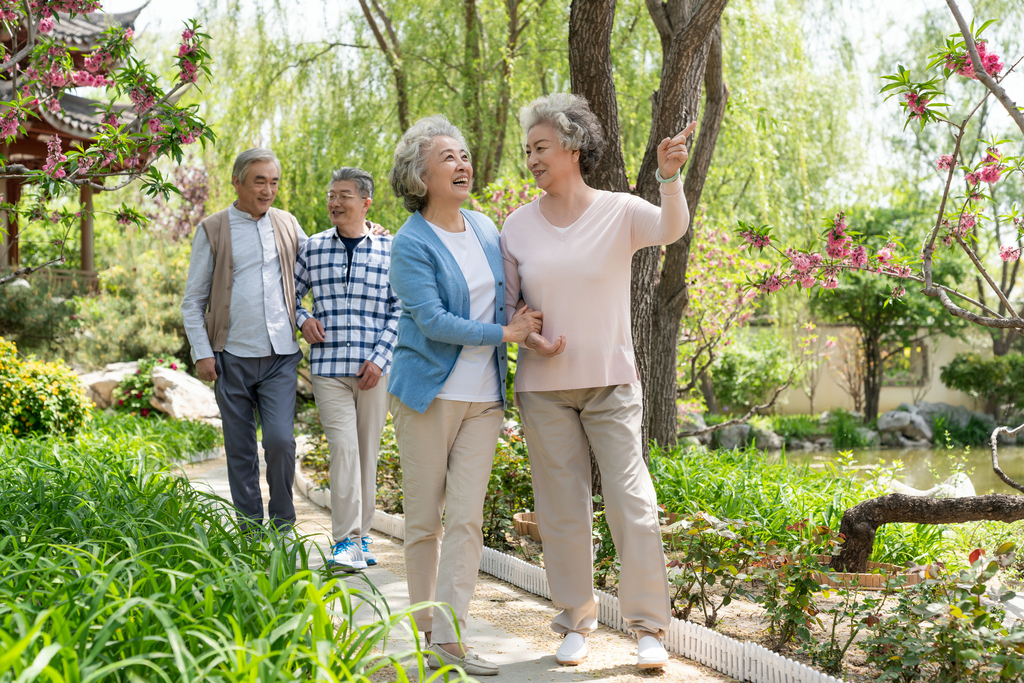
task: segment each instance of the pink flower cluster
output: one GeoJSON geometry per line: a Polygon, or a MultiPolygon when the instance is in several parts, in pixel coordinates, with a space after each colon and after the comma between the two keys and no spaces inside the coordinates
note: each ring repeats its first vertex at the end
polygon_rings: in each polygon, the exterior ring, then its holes
{"type": "Polygon", "coordinates": [[[850,256],[852,252],[850,247],[852,240],[846,233],[847,226],[844,212],[839,212],[834,219],[832,227],[828,230],[827,237],[826,252],[831,259],[845,259],[850,256]]]}
{"type": "MultiPolygon", "coordinates": [[[[982,166],[975,175],[978,180],[991,184],[997,183],[1005,166],[1001,165],[1002,155],[1000,151],[994,147],[989,147],[986,155],[982,162],[982,166]]],[[[973,184],[977,184],[976,180],[973,184]]]]}
{"type": "Polygon", "coordinates": [[[952,169],[955,165],[955,157],[951,154],[944,154],[939,157],[935,164],[936,167],[939,171],[952,169]]]}
{"type": "MultiPolygon", "coordinates": [[[[976,79],[976,75],[970,55],[966,51],[962,53],[952,53],[947,56],[945,65],[947,69],[967,78],[976,79]]],[[[976,45],[983,69],[991,76],[995,76],[1003,69],[1004,65],[1000,57],[994,53],[988,53],[986,41],[978,40],[976,45]]]]}
{"type": "Polygon", "coordinates": [[[9,108],[0,117],[0,136],[5,138],[12,136],[16,133],[21,122],[25,119],[17,109],[9,108]]]}
{"type": "Polygon", "coordinates": [[[770,244],[771,240],[770,235],[760,235],[755,230],[751,229],[740,233],[740,236],[745,240],[746,244],[757,249],[762,249],[770,244]]]}
{"type": "Polygon", "coordinates": [[[178,51],[179,65],[180,72],[179,76],[181,81],[185,83],[195,83],[198,78],[198,69],[195,63],[195,59],[194,55],[198,52],[198,46],[199,40],[194,31],[190,29],[186,29],[182,34],[182,38],[183,42],[178,51]]]}
{"type": "Polygon", "coordinates": [[[52,17],[45,17],[40,20],[38,27],[38,32],[42,34],[48,34],[52,31],[54,27],[54,23],[52,17]]]}
{"type": "Polygon", "coordinates": [[[999,246],[999,256],[1004,262],[1009,261],[1014,261],[1018,260],[1021,254],[1021,247],[1012,247],[1004,245],[999,246]]]}
{"type": "Polygon", "coordinates": [[[153,107],[155,103],[155,97],[145,86],[140,86],[129,91],[129,98],[140,113],[147,111],[153,107]]]}
{"type": "Polygon", "coordinates": [[[113,85],[114,81],[102,75],[98,75],[85,71],[76,71],[71,74],[71,79],[75,86],[84,87],[103,87],[113,85]]]}
{"type": "Polygon", "coordinates": [[[85,58],[84,63],[85,70],[93,74],[98,74],[112,64],[114,60],[110,53],[101,49],[96,51],[91,55],[85,58]]]}
{"type": "Polygon", "coordinates": [[[923,117],[927,105],[930,101],[927,97],[921,96],[911,90],[903,95],[906,102],[906,106],[910,114],[911,119],[923,117]]]}
{"type": "Polygon", "coordinates": [[[67,161],[66,155],[62,154],[61,143],[59,136],[53,135],[47,143],[48,155],[42,170],[48,175],[55,179],[63,178],[66,174],[65,170],[59,167],[59,164],[67,161]]]}

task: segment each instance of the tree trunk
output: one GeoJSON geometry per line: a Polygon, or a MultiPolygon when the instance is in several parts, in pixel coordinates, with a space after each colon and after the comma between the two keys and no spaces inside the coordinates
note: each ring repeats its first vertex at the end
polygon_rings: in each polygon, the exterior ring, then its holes
{"type": "Polygon", "coordinates": [[[896,523],[948,524],[987,520],[1010,522],[1024,519],[1024,496],[997,494],[960,498],[938,499],[900,494],[891,494],[863,502],[846,511],[841,522],[840,532],[845,538],[840,554],[831,561],[831,568],[838,571],[851,572],[865,572],[877,529],[885,524],[896,523]]]}
{"type": "Polygon", "coordinates": [[[385,58],[395,80],[399,125],[403,133],[410,127],[408,97],[401,47],[395,30],[387,14],[377,0],[359,0],[360,6],[377,43],[385,58]],[[373,6],[372,10],[367,2],[372,2],[373,6]]]}
{"type": "Polygon", "coordinates": [[[487,169],[488,163],[484,149],[486,145],[483,134],[483,125],[480,101],[480,76],[481,66],[480,35],[476,4],[476,0],[464,0],[464,51],[462,67],[462,102],[465,120],[468,125],[469,150],[475,169],[487,169]]]}
{"type": "MultiPolygon", "coordinates": [[[[691,227],[681,239],[667,247],[655,296],[650,351],[650,377],[645,385],[646,419],[650,437],[665,447],[675,443],[677,431],[676,389],[678,384],[677,372],[680,322],[688,303],[687,272],[689,255],[695,228],[692,218],[699,201],[712,159],[728,97],[728,89],[723,78],[720,22],[712,32],[703,77],[706,98],[698,137],[686,170],[684,190],[691,213],[691,227]]],[[[700,84],[689,84],[690,89],[699,93],[700,84]]],[[[680,130],[689,122],[684,119],[679,124],[680,130]]]]}
{"type": "Polygon", "coordinates": [[[878,417],[881,387],[883,378],[883,365],[879,340],[877,336],[866,334],[862,330],[863,356],[865,364],[864,375],[864,415],[863,420],[865,425],[878,417]]]}

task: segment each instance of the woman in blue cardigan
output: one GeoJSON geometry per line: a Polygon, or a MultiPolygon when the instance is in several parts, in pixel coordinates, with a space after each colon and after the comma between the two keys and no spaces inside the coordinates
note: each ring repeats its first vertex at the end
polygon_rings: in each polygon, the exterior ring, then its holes
{"type": "MultiPolygon", "coordinates": [[[[482,552],[482,510],[498,435],[502,426],[507,365],[505,342],[522,343],[531,332],[541,332],[541,313],[524,309],[506,327],[503,265],[497,228],[484,214],[461,209],[471,190],[473,168],[462,133],[441,114],[419,120],[405,133],[396,150],[389,181],[411,215],[392,241],[390,283],[403,304],[388,391],[402,467],[405,522],[405,559],[411,604],[436,600],[451,605],[460,633],[464,630],[482,552]]],[[[447,664],[461,665],[471,676],[497,675],[498,667],[463,648],[450,611],[426,609],[415,612],[417,628],[425,632],[432,669],[447,664]]]]}

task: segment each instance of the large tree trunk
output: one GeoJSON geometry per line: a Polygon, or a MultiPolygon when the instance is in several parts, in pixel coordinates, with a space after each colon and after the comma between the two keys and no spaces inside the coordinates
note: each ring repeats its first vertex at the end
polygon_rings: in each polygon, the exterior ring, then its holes
{"type": "MultiPolygon", "coordinates": [[[[677,431],[676,389],[678,384],[677,372],[680,322],[689,302],[687,279],[688,260],[695,227],[692,218],[699,201],[712,159],[728,97],[728,89],[723,79],[722,62],[721,29],[719,24],[712,33],[703,77],[706,96],[699,134],[686,170],[684,190],[691,213],[691,229],[679,241],[667,246],[654,299],[650,352],[650,374],[645,386],[647,435],[665,446],[675,443],[677,431]]],[[[688,86],[699,93],[700,83],[688,86]]]]}
{"type": "Polygon", "coordinates": [[[878,417],[881,387],[883,378],[883,363],[879,338],[862,332],[863,356],[865,364],[864,375],[864,415],[863,420],[865,425],[878,417]]]}
{"type": "Polygon", "coordinates": [[[938,499],[900,494],[891,494],[863,502],[846,511],[841,522],[840,532],[845,538],[840,554],[831,560],[831,568],[838,571],[851,572],[865,572],[877,529],[887,523],[904,523],[944,524],[986,520],[1009,522],[1024,519],[1024,496],[997,494],[960,498],[938,499]]]}

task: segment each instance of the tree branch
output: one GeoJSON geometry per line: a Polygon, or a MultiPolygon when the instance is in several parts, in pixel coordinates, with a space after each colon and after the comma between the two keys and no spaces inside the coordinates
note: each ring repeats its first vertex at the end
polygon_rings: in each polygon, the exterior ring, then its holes
{"type": "Polygon", "coordinates": [[[998,437],[1002,432],[1010,436],[1015,436],[1024,429],[1024,424],[1012,429],[1005,426],[998,426],[993,432],[990,438],[991,454],[991,458],[993,470],[1001,480],[1009,486],[1024,493],[1024,485],[1018,483],[1006,475],[999,465],[997,452],[998,444],[998,437]]]}
{"type": "Polygon", "coordinates": [[[21,268],[7,275],[0,278],[0,285],[4,285],[9,282],[47,267],[54,265],[62,264],[67,260],[62,256],[50,260],[38,266],[21,268]]]}
{"type": "Polygon", "coordinates": [[[752,407],[744,416],[732,419],[722,423],[710,426],[700,430],[681,432],[677,433],[679,437],[702,436],[719,430],[725,427],[746,422],[751,417],[759,411],[768,409],[773,405],[781,393],[790,386],[795,379],[795,367],[786,382],[778,387],[769,401],[764,404],[752,407]]]}

